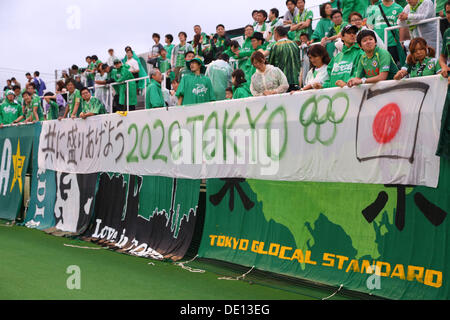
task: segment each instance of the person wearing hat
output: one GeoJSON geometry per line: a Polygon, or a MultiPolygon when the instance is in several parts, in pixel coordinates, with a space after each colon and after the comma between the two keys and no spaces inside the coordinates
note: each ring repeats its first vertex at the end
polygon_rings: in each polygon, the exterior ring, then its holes
{"type": "Polygon", "coordinates": [[[277,27],[274,32],[274,36],[276,43],[272,46],[268,60],[268,63],[282,70],[282,71],[288,80],[289,86],[288,92],[299,89],[299,80],[301,64],[300,57],[300,49],[296,43],[292,41],[287,38],[288,32],[285,28],[281,27],[277,27]]]}
{"type": "Polygon", "coordinates": [[[157,68],[153,68],[150,72],[151,79],[150,83],[147,87],[146,92],[146,101],[145,108],[148,109],[164,107],[165,103],[161,86],[162,80],[163,79],[161,71],[157,68]]]}
{"type": "Polygon", "coordinates": [[[211,80],[206,76],[204,75],[206,68],[200,58],[197,57],[188,62],[188,66],[192,72],[191,74],[187,74],[182,78],[177,91],[176,95],[178,98],[178,105],[188,105],[197,104],[214,101],[216,100],[211,80]]]}
{"type": "Polygon", "coordinates": [[[386,50],[377,47],[377,40],[375,32],[371,30],[362,30],[357,37],[358,44],[364,52],[361,57],[357,67],[356,76],[348,81],[348,86],[351,87],[362,84],[369,83],[375,83],[386,80],[392,80],[397,73],[398,69],[390,53],[386,50]]]}
{"type": "MultiPolygon", "coordinates": [[[[127,83],[117,84],[113,85],[114,89],[119,96],[119,102],[118,111],[127,111],[127,103],[128,103],[130,111],[134,111],[137,104],[137,97],[136,82],[132,81],[128,83],[128,97],[127,94],[127,83]]],[[[128,66],[123,64],[121,60],[115,60],[114,63],[115,69],[111,73],[111,79],[118,83],[123,82],[129,80],[135,79],[133,75],[129,70],[128,66]]]]}
{"type": "Polygon", "coordinates": [[[0,106],[0,128],[4,125],[14,124],[18,123],[24,119],[23,112],[21,105],[15,100],[15,93],[11,90],[6,91],[6,98],[4,102],[0,106]]]}
{"type": "MultiPolygon", "coordinates": [[[[345,87],[350,79],[355,77],[360,58],[363,52],[356,43],[356,39],[358,31],[358,27],[351,25],[347,25],[342,29],[341,34],[342,40],[344,44],[342,51],[334,57],[328,65],[327,71],[329,75],[329,79],[324,82],[323,86],[324,88],[337,87],[345,87]]],[[[320,84],[318,88],[322,87],[320,84]]]]}

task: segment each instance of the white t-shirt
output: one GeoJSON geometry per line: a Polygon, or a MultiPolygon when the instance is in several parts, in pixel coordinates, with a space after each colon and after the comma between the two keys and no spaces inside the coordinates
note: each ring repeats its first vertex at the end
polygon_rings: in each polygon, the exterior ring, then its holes
{"type": "Polygon", "coordinates": [[[139,66],[137,62],[134,58],[129,59],[126,63],[126,64],[130,66],[129,72],[130,71],[131,73],[135,73],[139,72],[139,66]]]}
{"type": "Polygon", "coordinates": [[[327,70],[328,65],[324,64],[322,67],[314,69],[315,68],[310,69],[307,75],[305,83],[305,86],[315,84],[313,83],[318,83],[322,85],[324,84],[324,83],[329,77],[327,70]]]}

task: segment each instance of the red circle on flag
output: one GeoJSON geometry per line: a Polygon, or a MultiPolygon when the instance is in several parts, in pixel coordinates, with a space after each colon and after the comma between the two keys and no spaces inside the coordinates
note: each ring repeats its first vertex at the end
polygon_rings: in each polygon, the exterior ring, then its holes
{"type": "Polygon", "coordinates": [[[391,103],[382,108],[378,113],[375,118],[373,124],[373,134],[376,141],[380,144],[385,144],[390,142],[394,139],[398,132],[400,128],[402,117],[401,112],[399,106],[395,103],[391,103]]]}

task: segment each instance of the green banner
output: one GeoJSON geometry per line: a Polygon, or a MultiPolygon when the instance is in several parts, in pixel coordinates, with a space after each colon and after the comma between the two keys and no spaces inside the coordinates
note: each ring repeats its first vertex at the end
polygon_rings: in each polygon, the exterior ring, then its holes
{"type": "Polygon", "coordinates": [[[30,160],[32,146],[35,133],[35,125],[3,128],[0,132],[0,197],[0,219],[14,221],[22,207],[25,178],[30,160]]]}
{"type": "Polygon", "coordinates": [[[208,180],[206,216],[204,231],[199,256],[226,261],[249,267],[254,266],[259,269],[292,276],[357,291],[394,299],[450,299],[449,273],[450,241],[448,235],[450,220],[447,216],[450,211],[450,161],[442,159],[441,164],[440,182],[438,188],[350,184],[257,181],[240,179],[208,180]]]}

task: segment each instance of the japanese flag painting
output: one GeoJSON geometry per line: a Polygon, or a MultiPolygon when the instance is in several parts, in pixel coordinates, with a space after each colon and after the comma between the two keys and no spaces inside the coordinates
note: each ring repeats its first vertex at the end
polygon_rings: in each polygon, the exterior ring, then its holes
{"type": "MultiPolygon", "coordinates": [[[[356,158],[362,164],[378,163],[381,167],[391,167],[384,174],[390,175],[389,171],[402,172],[401,184],[423,184],[436,187],[439,173],[439,159],[435,155],[434,141],[438,140],[435,133],[439,132],[436,107],[437,103],[436,96],[440,94],[426,82],[406,81],[393,85],[398,82],[391,81],[380,86],[375,86],[365,91],[360,107],[357,123],[356,142],[356,158]]],[[[401,181],[390,181],[395,184],[401,181]]]]}
{"type": "Polygon", "coordinates": [[[366,92],[361,105],[358,118],[357,133],[357,157],[359,161],[367,161],[379,158],[402,159],[408,160],[410,163],[414,163],[414,155],[416,147],[418,130],[425,97],[429,89],[429,85],[424,83],[405,83],[390,88],[374,90],[370,89],[366,92]],[[405,99],[405,94],[398,94],[402,91],[408,91],[408,99],[405,99]]]}

